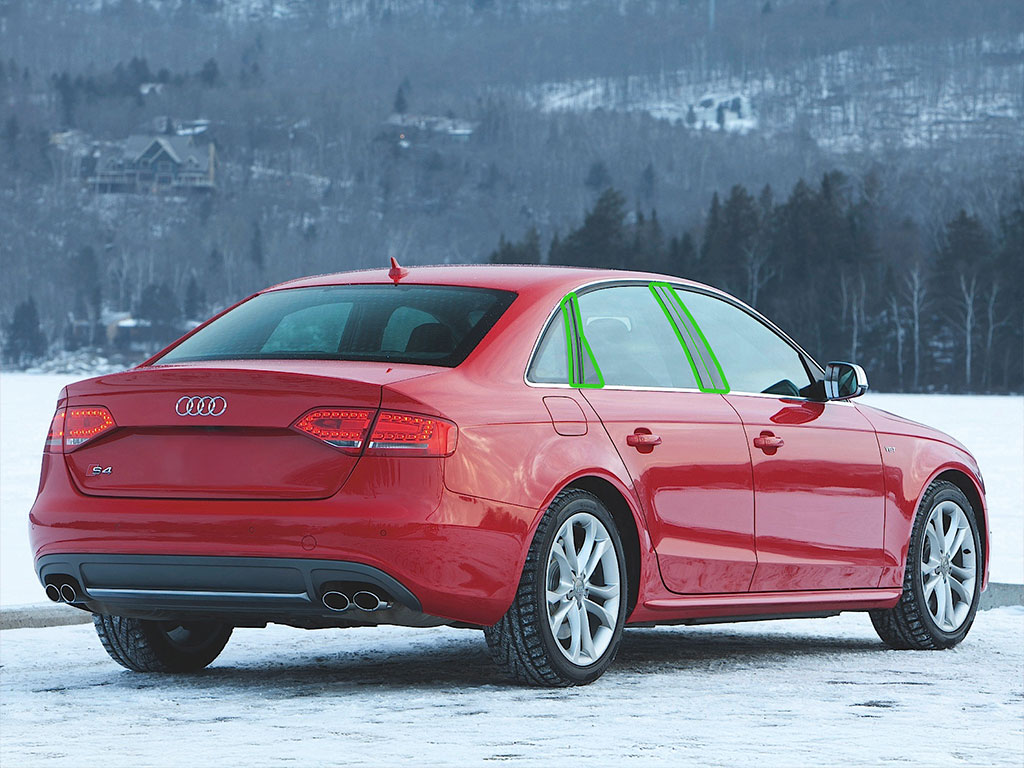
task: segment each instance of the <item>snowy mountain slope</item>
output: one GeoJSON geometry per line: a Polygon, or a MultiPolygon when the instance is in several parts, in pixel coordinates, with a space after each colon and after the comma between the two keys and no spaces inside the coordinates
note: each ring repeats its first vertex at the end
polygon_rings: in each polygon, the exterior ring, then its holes
{"type": "Polygon", "coordinates": [[[696,130],[720,130],[743,134],[758,130],[769,135],[802,129],[822,147],[837,151],[867,151],[893,147],[924,148],[955,141],[980,140],[1024,146],[1024,34],[1005,39],[977,38],[956,46],[893,46],[853,49],[808,59],[793,67],[738,74],[703,74],[694,68],[661,74],[544,83],[527,91],[526,103],[544,112],[600,110],[643,113],[696,130]]]}

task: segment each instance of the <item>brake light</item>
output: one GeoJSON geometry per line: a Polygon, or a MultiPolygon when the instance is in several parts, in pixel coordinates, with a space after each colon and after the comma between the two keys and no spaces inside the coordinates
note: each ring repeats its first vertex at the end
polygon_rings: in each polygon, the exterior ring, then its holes
{"type": "Polygon", "coordinates": [[[68,452],[103,434],[117,426],[109,410],[101,406],[86,406],[84,407],[59,407],[55,413],[50,425],[44,447],[45,453],[57,453],[68,452]]]}
{"type": "Polygon", "coordinates": [[[444,457],[452,454],[456,446],[458,429],[455,424],[439,418],[400,412],[383,411],[379,416],[374,427],[367,450],[367,455],[399,455],[444,457]]]}
{"type": "Polygon", "coordinates": [[[73,449],[115,428],[116,424],[109,410],[101,406],[87,406],[83,407],[68,407],[63,420],[63,443],[65,451],[73,449]]]}
{"type": "Polygon", "coordinates": [[[367,455],[390,455],[440,457],[451,455],[455,450],[458,430],[456,425],[443,419],[412,413],[382,411],[374,422],[374,412],[366,409],[320,408],[306,413],[293,424],[291,428],[352,455],[361,455],[365,444],[367,455]]]}
{"type": "Polygon", "coordinates": [[[54,415],[50,425],[44,446],[44,453],[62,453],[63,449],[63,439],[65,415],[65,408],[62,406],[57,409],[54,415]]]}
{"type": "Polygon", "coordinates": [[[323,408],[310,411],[299,418],[291,427],[309,436],[320,440],[349,454],[359,455],[372,419],[373,412],[365,409],[323,408]]]}

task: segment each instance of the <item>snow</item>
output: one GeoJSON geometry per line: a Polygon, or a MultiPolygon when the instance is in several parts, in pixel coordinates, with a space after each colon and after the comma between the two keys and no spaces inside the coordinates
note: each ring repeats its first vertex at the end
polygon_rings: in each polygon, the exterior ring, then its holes
{"type": "Polygon", "coordinates": [[[982,611],[965,643],[948,652],[886,651],[862,613],[817,620],[627,630],[616,664],[592,686],[561,690],[525,688],[506,682],[489,660],[481,633],[470,630],[393,628],[309,631],[278,627],[236,631],[221,657],[205,673],[189,676],[144,675],[125,671],[108,659],[90,625],[4,631],[0,640],[0,756],[6,765],[81,766],[108,762],[115,754],[117,765],[258,765],[343,763],[347,765],[465,765],[497,761],[528,765],[596,765],[650,763],[669,765],[838,765],[1021,765],[1024,734],[1024,607],[982,611]]]}
{"type": "Polygon", "coordinates": [[[1024,35],[1001,38],[975,37],[956,47],[898,45],[857,47],[805,59],[793,66],[735,73],[720,71],[705,72],[695,67],[658,73],[548,81],[529,88],[522,97],[527,105],[542,112],[608,112],[641,113],[687,128],[741,134],[757,132],[770,136],[794,131],[805,132],[823,148],[840,153],[884,150],[891,147],[928,148],[968,138],[1020,145],[1019,121],[1024,108],[1020,86],[1024,68],[1024,35]],[[968,83],[957,56],[968,56],[980,63],[968,83]]]}
{"type": "MultiPolygon", "coordinates": [[[[1023,397],[918,395],[882,395],[870,393],[861,401],[940,428],[963,442],[977,457],[986,480],[993,538],[992,580],[1024,583],[1024,403],[1023,397]]],[[[0,606],[45,602],[45,597],[35,577],[27,536],[27,515],[36,494],[42,446],[60,389],[77,376],[1,373],[0,378],[0,606]]]]}

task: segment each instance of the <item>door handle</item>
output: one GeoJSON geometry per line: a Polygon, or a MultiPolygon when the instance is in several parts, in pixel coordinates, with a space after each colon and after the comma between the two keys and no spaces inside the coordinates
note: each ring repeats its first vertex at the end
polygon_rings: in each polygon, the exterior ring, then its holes
{"type": "Polygon", "coordinates": [[[662,443],[662,438],[658,435],[652,434],[649,432],[641,432],[637,431],[632,434],[627,435],[626,440],[627,445],[640,449],[652,449],[653,447],[662,443]]]}
{"type": "Polygon", "coordinates": [[[753,445],[770,455],[777,451],[780,447],[784,446],[784,442],[783,438],[779,437],[768,431],[764,431],[758,437],[753,438],[753,445]]]}

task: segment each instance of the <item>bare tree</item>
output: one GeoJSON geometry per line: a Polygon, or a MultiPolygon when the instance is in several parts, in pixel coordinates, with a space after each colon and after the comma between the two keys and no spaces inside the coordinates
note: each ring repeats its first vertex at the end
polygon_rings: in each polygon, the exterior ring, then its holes
{"type": "Polygon", "coordinates": [[[894,329],[894,337],[896,344],[895,354],[898,388],[902,390],[904,382],[904,355],[903,351],[905,330],[902,323],[900,301],[897,293],[889,293],[889,308],[894,329]]]}
{"type": "Polygon", "coordinates": [[[958,308],[960,316],[961,327],[964,337],[964,347],[965,355],[964,362],[965,384],[969,389],[972,379],[973,343],[976,321],[977,276],[962,273],[958,276],[959,298],[961,303],[958,308]]]}
{"type": "Polygon", "coordinates": [[[913,356],[913,387],[915,391],[920,389],[921,356],[922,316],[928,301],[928,289],[923,265],[918,261],[911,269],[904,278],[904,286],[911,315],[911,325],[913,356]]]}

